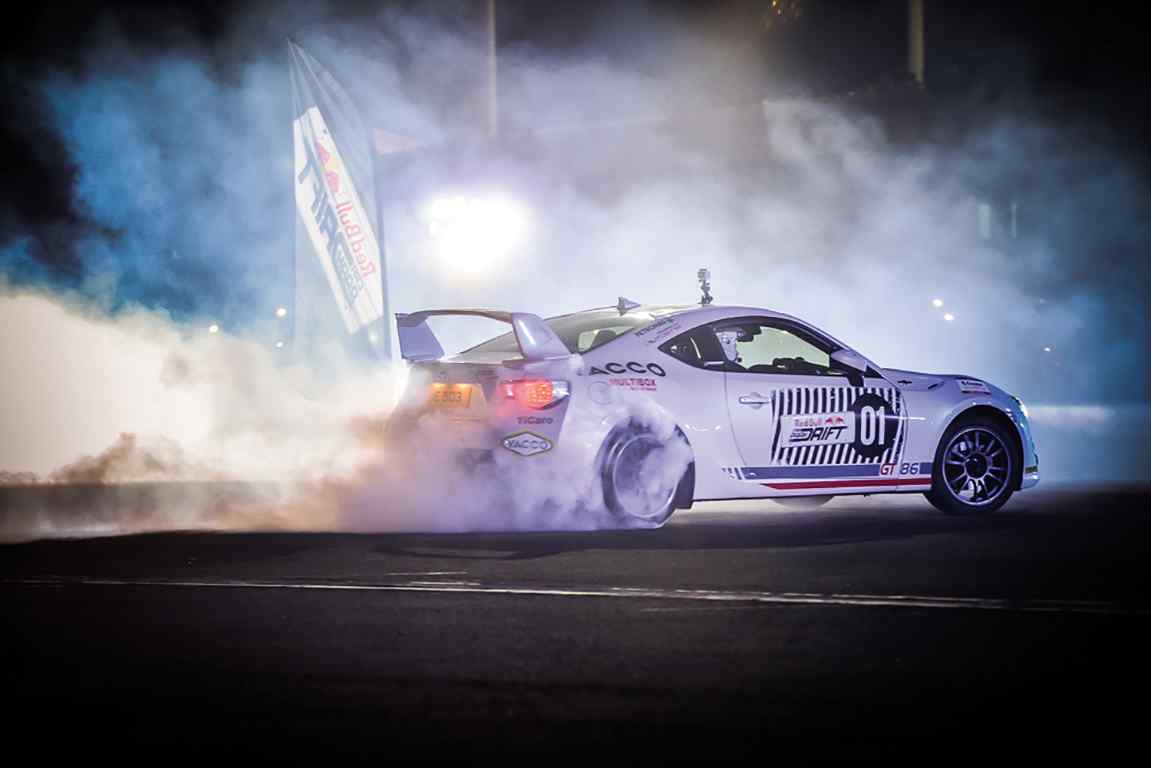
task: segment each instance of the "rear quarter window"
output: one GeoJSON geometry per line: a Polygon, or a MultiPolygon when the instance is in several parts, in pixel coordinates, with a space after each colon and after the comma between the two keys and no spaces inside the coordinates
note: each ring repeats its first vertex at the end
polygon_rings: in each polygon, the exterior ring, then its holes
{"type": "Polygon", "coordinates": [[[703,369],[722,371],[724,366],[723,352],[711,328],[707,326],[702,326],[679,335],[659,346],[660,351],[688,365],[703,369]]]}
{"type": "MultiPolygon", "coordinates": [[[[652,322],[653,316],[646,312],[634,312],[621,315],[615,310],[594,310],[551,318],[545,320],[571,353],[581,354],[593,350],[631,331],[644,327],[652,322]]],[[[514,334],[509,332],[462,352],[460,358],[472,353],[482,354],[499,353],[509,355],[518,354],[518,347],[514,334]]]]}

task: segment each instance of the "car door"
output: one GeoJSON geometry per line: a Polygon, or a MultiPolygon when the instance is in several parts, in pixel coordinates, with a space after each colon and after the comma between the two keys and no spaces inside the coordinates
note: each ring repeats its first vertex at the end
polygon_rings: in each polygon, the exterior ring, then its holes
{"type": "Polygon", "coordinates": [[[752,317],[716,322],[712,327],[725,354],[725,390],[732,429],[743,465],[730,470],[741,480],[761,485],[767,495],[794,492],[817,493],[844,493],[899,489],[898,463],[906,437],[906,409],[901,393],[873,370],[868,375],[839,368],[829,357],[837,346],[808,327],[785,319],[752,317]]]}

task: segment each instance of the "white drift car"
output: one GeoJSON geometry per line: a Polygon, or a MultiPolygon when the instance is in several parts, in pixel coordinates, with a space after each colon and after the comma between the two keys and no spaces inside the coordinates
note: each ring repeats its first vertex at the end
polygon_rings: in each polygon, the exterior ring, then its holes
{"type": "Polygon", "coordinates": [[[436,310],[397,315],[401,353],[411,364],[411,378],[392,425],[412,425],[426,418],[438,419],[458,445],[484,453],[505,468],[529,472],[533,462],[564,460],[574,464],[583,477],[598,479],[603,505],[625,525],[659,525],[675,510],[703,500],[767,498],[813,504],[839,494],[921,492],[944,513],[988,513],[1001,507],[1015,491],[1038,484],[1038,460],[1023,402],[990,384],[970,376],[926,374],[883,368],[827,334],[795,318],[759,308],[707,306],[640,306],[621,299],[619,306],[589,310],[544,320],[532,314],[479,310],[436,310]],[[438,315],[475,315],[510,323],[512,331],[448,358],[425,321],[438,315]]]}

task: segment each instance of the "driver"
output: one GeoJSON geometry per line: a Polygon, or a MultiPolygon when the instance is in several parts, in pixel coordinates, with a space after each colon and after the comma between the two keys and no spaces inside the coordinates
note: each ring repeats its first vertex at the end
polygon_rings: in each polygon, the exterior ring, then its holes
{"type": "Polygon", "coordinates": [[[716,335],[720,343],[725,357],[727,361],[738,365],[742,363],[742,358],[739,353],[737,343],[740,339],[740,333],[739,329],[731,328],[733,329],[724,329],[716,331],[716,335]]]}

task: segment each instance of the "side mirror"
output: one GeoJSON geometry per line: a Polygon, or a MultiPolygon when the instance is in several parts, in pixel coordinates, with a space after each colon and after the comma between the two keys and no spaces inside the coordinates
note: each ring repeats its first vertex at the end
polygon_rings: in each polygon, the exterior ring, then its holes
{"type": "Polygon", "coordinates": [[[868,362],[863,356],[853,350],[847,348],[843,348],[834,352],[830,356],[831,360],[843,367],[861,373],[865,373],[868,368],[868,362]]]}

